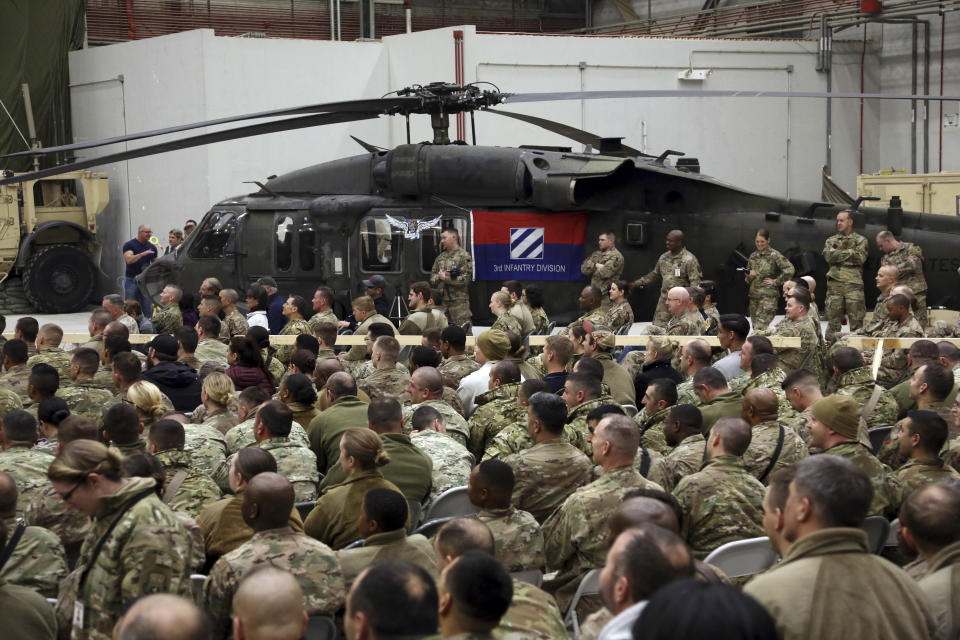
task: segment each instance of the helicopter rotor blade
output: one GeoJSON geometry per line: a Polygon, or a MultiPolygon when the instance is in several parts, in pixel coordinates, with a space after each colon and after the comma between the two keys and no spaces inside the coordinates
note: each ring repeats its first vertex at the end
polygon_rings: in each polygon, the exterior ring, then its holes
{"type": "Polygon", "coordinates": [[[185,131],[199,128],[255,119],[320,113],[359,112],[369,112],[375,115],[386,113],[399,109],[410,108],[422,102],[416,97],[396,97],[388,98],[324,103],[252,113],[175,126],[97,140],[0,155],[0,159],[51,154],[57,152],[81,150],[185,131]]]}
{"type": "Polygon", "coordinates": [[[60,174],[71,171],[178,150],[190,148],[212,143],[310,127],[349,122],[377,118],[379,114],[375,112],[340,112],[336,113],[323,113],[262,123],[183,138],[80,161],[1,179],[0,184],[17,183],[60,174]]]}
{"type": "Polygon", "coordinates": [[[353,135],[350,135],[350,138],[356,142],[367,151],[371,153],[375,153],[387,150],[367,142],[353,135]]]}
{"type": "MultiPolygon", "coordinates": [[[[596,134],[554,121],[524,114],[490,109],[485,109],[484,112],[491,113],[516,119],[532,124],[577,142],[593,146],[596,150],[601,146],[602,138],[596,134]]],[[[624,152],[637,156],[655,157],[625,145],[620,145],[624,152]]]]}
{"type": "Polygon", "coordinates": [[[577,100],[640,98],[665,98],[688,97],[717,98],[764,98],[875,99],[919,100],[940,101],[960,101],[960,96],[921,94],[859,93],[843,92],[755,91],[735,90],[613,90],[600,91],[506,94],[502,95],[504,104],[577,100]]]}

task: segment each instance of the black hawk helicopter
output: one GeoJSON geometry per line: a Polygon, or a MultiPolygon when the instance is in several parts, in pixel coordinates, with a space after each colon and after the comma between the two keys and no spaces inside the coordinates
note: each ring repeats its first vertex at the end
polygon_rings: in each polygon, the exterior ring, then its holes
{"type": "MultiPolygon", "coordinates": [[[[579,261],[593,250],[598,234],[613,229],[625,259],[624,276],[628,281],[650,270],[662,252],[664,236],[672,229],[684,230],[687,248],[700,258],[705,277],[718,283],[720,311],[743,311],[747,288],[739,272],[758,227],[768,228],[800,275],[814,275],[824,291],[826,264],[820,253],[826,238],[836,233],[835,216],[849,205],[781,199],[748,192],[701,174],[697,160],[670,149],[655,157],[624,145],[619,138],[606,138],[543,118],[492,109],[499,103],[629,97],[742,96],[744,92],[710,91],[622,91],[551,94],[510,94],[469,85],[437,83],[410,87],[384,98],[312,105],[242,115],[96,141],[43,149],[43,153],[76,150],[248,120],[275,118],[270,121],[178,139],[4,179],[1,184],[227,140],[394,114],[407,118],[407,143],[386,151],[357,139],[367,153],[315,165],[258,182],[259,191],[217,202],[179,249],[157,260],[137,278],[142,291],[155,302],[168,282],[194,292],[208,276],[240,291],[263,276],[273,276],[281,292],[311,297],[317,286],[326,285],[336,291],[338,316],[349,312],[351,298],[363,293],[361,281],[379,273],[388,282],[387,296],[403,299],[411,282],[428,279],[443,229],[457,229],[463,248],[474,253],[474,281],[470,288],[471,309],[478,324],[490,319],[486,304],[504,280],[536,281],[543,289],[546,312],[559,321],[576,317],[576,294],[586,279],[579,273],[579,261]],[[562,147],[476,147],[473,114],[479,110],[525,121],[589,146],[583,153],[562,147]],[[411,144],[408,119],[415,114],[430,115],[434,140],[411,144]],[[474,145],[449,139],[450,115],[469,113],[474,145]],[[515,234],[524,238],[522,247],[512,244],[515,234]]],[[[888,227],[901,240],[917,243],[924,250],[929,304],[955,306],[960,220],[948,216],[903,212],[895,201],[889,208],[858,210],[854,207],[855,231],[868,237],[871,254],[863,272],[869,305],[877,293],[870,283],[881,258],[872,238],[888,227]]],[[[655,286],[630,294],[639,318],[651,317],[658,295],[655,286]]],[[[754,97],[890,97],[867,94],[813,94],[751,91],[754,97]]]]}

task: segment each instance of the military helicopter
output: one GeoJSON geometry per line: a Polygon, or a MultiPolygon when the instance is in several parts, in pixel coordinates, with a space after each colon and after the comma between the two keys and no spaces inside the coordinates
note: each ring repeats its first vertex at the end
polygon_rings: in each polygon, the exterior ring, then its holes
{"type": "MultiPolygon", "coordinates": [[[[602,231],[613,230],[625,259],[624,276],[629,280],[648,272],[662,252],[665,233],[678,228],[685,232],[687,248],[700,258],[705,277],[718,283],[720,311],[742,311],[747,288],[738,270],[758,228],[768,228],[800,275],[815,275],[823,291],[826,264],[819,252],[826,238],[836,232],[834,216],[848,205],[780,199],[744,191],[700,173],[698,161],[670,149],[655,157],[624,145],[620,138],[604,138],[560,123],[491,108],[501,103],[543,100],[684,95],[692,92],[635,91],[556,94],[509,94],[472,85],[435,83],[405,88],[391,97],[316,105],[256,113],[48,149],[46,153],[80,149],[253,119],[296,116],[147,146],[6,179],[16,181],[221,141],[287,130],[393,115],[406,117],[408,142],[387,151],[357,139],[367,153],[316,165],[257,182],[259,191],[219,201],[206,213],[194,233],[175,251],[154,262],[137,280],[143,292],[156,303],[165,284],[174,283],[195,292],[204,278],[213,277],[241,292],[263,275],[273,276],[281,292],[310,296],[321,283],[335,289],[338,315],[349,313],[349,300],[362,292],[361,281],[379,273],[388,283],[387,297],[403,299],[411,282],[428,279],[443,229],[457,229],[463,247],[474,254],[474,281],[469,290],[475,323],[491,319],[486,309],[490,294],[509,278],[542,285],[546,311],[560,322],[577,316],[575,297],[585,280],[578,267],[602,231]],[[563,146],[484,147],[449,139],[450,115],[482,111],[529,122],[588,146],[582,153],[563,146]],[[415,144],[409,140],[409,118],[418,114],[430,115],[434,140],[415,144]]],[[[887,209],[856,210],[854,230],[870,239],[871,255],[864,270],[868,305],[877,294],[871,283],[880,255],[872,240],[878,231],[889,228],[901,239],[923,247],[931,306],[957,304],[949,294],[956,289],[958,218],[903,212],[895,202],[887,209]]],[[[640,318],[651,316],[658,296],[657,286],[631,292],[631,301],[640,318]]],[[[720,97],[728,92],[694,92],[720,97]]]]}

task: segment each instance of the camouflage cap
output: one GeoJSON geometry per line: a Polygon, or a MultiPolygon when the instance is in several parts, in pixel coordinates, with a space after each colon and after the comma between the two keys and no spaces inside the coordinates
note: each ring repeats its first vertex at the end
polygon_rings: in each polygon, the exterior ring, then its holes
{"type": "Polygon", "coordinates": [[[509,353],[511,346],[510,340],[504,332],[497,330],[490,330],[481,334],[477,340],[477,346],[489,360],[502,360],[509,353]]]}
{"type": "Polygon", "coordinates": [[[616,344],[616,336],[614,332],[604,327],[596,327],[592,333],[593,339],[600,350],[609,351],[615,348],[616,344]]]}
{"type": "Polygon", "coordinates": [[[851,396],[834,394],[823,398],[814,403],[811,410],[814,417],[835,432],[852,440],[856,440],[858,436],[860,410],[856,400],[851,396]]]}

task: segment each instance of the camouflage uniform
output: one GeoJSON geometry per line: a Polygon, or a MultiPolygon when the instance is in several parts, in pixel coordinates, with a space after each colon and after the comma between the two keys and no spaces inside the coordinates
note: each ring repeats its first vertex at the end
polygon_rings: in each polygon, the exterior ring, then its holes
{"type": "Polygon", "coordinates": [[[877,336],[883,328],[887,319],[887,314],[886,303],[890,296],[889,291],[879,293],[876,302],[875,307],[870,321],[865,324],[862,330],[863,335],[873,336],[877,336]]]}
{"type": "Polygon", "coordinates": [[[102,354],[104,347],[104,337],[102,333],[90,336],[90,340],[80,345],[80,348],[89,348],[95,350],[98,354],[102,354]]]}
{"type": "Polygon", "coordinates": [[[537,308],[530,308],[531,314],[534,324],[535,330],[537,333],[541,333],[545,332],[550,322],[545,310],[541,307],[537,308]]]}
{"type": "Polygon", "coordinates": [[[575,407],[568,409],[566,425],[569,429],[565,428],[565,434],[571,439],[571,443],[582,451],[588,458],[592,458],[593,453],[586,417],[593,409],[605,404],[614,404],[611,397],[602,397],[586,401],[575,407]]]}
{"type": "Polygon", "coordinates": [[[249,325],[244,315],[235,308],[229,313],[227,313],[221,322],[221,328],[219,334],[219,338],[224,339],[240,336],[245,336],[249,329],[249,325]]]}
{"type": "Polygon", "coordinates": [[[899,506],[909,494],[927,484],[934,483],[949,479],[960,479],[960,474],[937,457],[932,459],[911,459],[893,473],[900,484],[897,503],[899,506]]]}
{"type": "Polygon", "coordinates": [[[873,486],[874,492],[868,515],[880,515],[889,518],[896,513],[900,485],[899,481],[892,473],[889,467],[881,462],[865,447],[857,442],[850,441],[841,443],[828,448],[820,455],[836,455],[847,459],[867,474],[873,486]]]}
{"type": "MultiPolygon", "coordinates": [[[[398,335],[396,329],[389,319],[381,315],[374,312],[369,315],[365,320],[358,325],[354,331],[354,335],[366,335],[371,324],[382,323],[389,325],[393,329],[394,335],[398,335]]],[[[365,343],[358,345],[353,345],[342,358],[344,366],[349,368],[350,364],[364,361],[369,356],[365,343]]]]}
{"type": "Polygon", "coordinates": [[[53,459],[49,454],[33,448],[31,446],[15,445],[4,451],[0,452],[0,471],[9,474],[16,484],[19,493],[17,501],[17,515],[22,516],[33,497],[50,485],[46,473],[53,459]]]}
{"type": "Polygon", "coordinates": [[[412,433],[410,437],[412,444],[425,453],[431,458],[433,464],[431,489],[427,499],[428,505],[439,495],[450,488],[466,486],[468,482],[474,461],[473,457],[465,447],[448,435],[439,433],[431,429],[412,433]]]}
{"type": "Polygon", "coordinates": [[[681,479],[673,492],[681,506],[684,516],[680,535],[688,542],[695,558],[703,560],[710,552],[728,542],[762,536],[764,532],[762,527],[764,486],[745,469],[740,459],[733,456],[718,456],[704,463],[700,471],[681,479]]]}
{"type": "MultiPolygon", "coordinates": [[[[908,371],[908,348],[884,349],[876,380],[878,384],[888,389],[896,385],[904,378],[908,371]]],[[[898,323],[888,320],[882,332],[882,337],[891,338],[923,338],[923,330],[914,316],[910,315],[905,321],[898,323]]]]}
{"type": "Polygon", "coordinates": [[[625,326],[630,328],[635,320],[632,308],[628,300],[624,299],[619,303],[610,306],[607,310],[607,326],[616,331],[625,326]]]}
{"type": "Polygon", "coordinates": [[[803,411],[790,418],[782,419],[783,424],[789,427],[807,444],[808,452],[812,454],[822,452],[821,450],[810,446],[811,434],[808,424],[809,419],[812,417],[812,404],[803,411]]]}
{"type": "Polygon", "coordinates": [[[622,253],[614,247],[604,250],[597,250],[584,260],[581,266],[581,273],[591,278],[590,284],[600,290],[606,296],[609,292],[611,283],[620,278],[624,267],[624,259],[622,253]],[[597,263],[602,266],[597,268],[597,263]]]}
{"type": "Polygon", "coordinates": [[[48,364],[56,368],[60,377],[61,385],[65,384],[71,379],[71,355],[59,347],[43,346],[36,355],[27,359],[26,368],[30,371],[36,364],[48,364]]]}
{"type": "MultiPolygon", "coordinates": [[[[22,409],[24,406],[19,396],[14,392],[6,388],[0,387],[0,421],[12,410],[22,409]]],[[[27,410],[36,418],[37,405],[34,405],[27,410]]]]}
{"type": "Polygon", "coordinates": [[[126,313],[123,313],[115,320],[126,326],[130,334],[140,334],[139,325],[136,320],[126,313]]]}
{"type": "Polygon", "coordinates": [[[31,401],[27,392],[27,388],[31,370],[24,362],[23,364],[15,365],[6,370],[4,374],[0,379],[0,387],[7,389],[16,393],[20,398],[22,403],[31,401]]]}
{"type": "Polygon", "coordinates": [[[518,321],[521,331],[521,338],[529,335],[535,328],[533,319],[530,307],[523,303],[522,300],[516,300],[507,310],[505,315],[509,315],[518,321]]]}
{"type": "MultiPolygon", "coordinates": [[[[295,320],[291,320],[284,326],[279,335],[292,336],[303,334],[314,335],[306,320],[301,317],[295,320]]],[[[284,366],[288,365],[291,357],[296,347],[295,345],[284,345],[277,348],[274,357],[281,362],[284,366]]]]}
{"type": "Polygon", "coordinates": [[[553,597],[541,589],[531,584],[512,578],[513,596],[508,610],[503,616],[493,634],[493,638],[513,640],[520,638],[531,639],[553,640],[568,637],[561,614],[553,597]]]}
{"type": "Polygon", "coordinates": [[[468,289],[473,276],[473,265],[471,256],[461,246],[452,251],[442,251],[436,258],[432,267],[430,279],[430,286],[443,289],[443,299],[453,324],[460,325],[471,320],[468,289]],[[440,271],[450,271],[453,266],[459,268],[459,275],[455,277],[450,276],[445,280],[441,280],[438,275],[440,271]]]}
{"type": "Polygon", "coordinates": [[[862,270],[868,254],[867,239],[855,232],[848,235],[836,234],[826,240],[823,254],[829,266],[827,274],[827,293],[825,307],[828,327],[825,338],[828,343],[833,343],[840,332],[844,316],[848,317],[851,332],[859,332],[865,316],[865,303],[862,270]]]}
{"type": "Polygon", "coordinates": [[[285,365],[279,360],[267,348],[261,349],[261,354],[274,387],[279,388],[282,379],[286,371],[285,365]]]}
{"type": "Polygon", "coordinates": [[[663,464],[666,478],[664,483],[661,483],[666,491],[672,491],[683,477],[694,474],[699,471],[705,459],[706,440],[702,434],[695,434],[687,437],[669,452],[664,459],[663,464]]]}
{"type": "Polygon", "coordinates": [[[228,349],[226,345],[218,340],[210,338],[205,338],[199,342],[194,355],[201,364],[210,361],[217,362],[227,366],[227,353],[228,349]]]}
{"type": "Polygon", "coordinates": [[[699,406],[701,403],[699,398],[693,390],[693,376],[691,376],[686,380],[676,386],[678,399],[676,405],[687,404],[695,406],[699,406]]]}
{"type": "Polygon", "coordinates": [[[749,286],[749,313],[752,325],[756,329],[765,329],[775,317],[783,284],[794,275],[795,270],[792,264],[778,251],[768,246],[764,251],[755,251],[749,256],[746,268],[748,272],[753,270],[756,274],[752,279],[745,275],[746,280],[749,286]],[[762,281],[766,278],[774,279],[774,284],[766,284],[762,281]]]}
{"type": "Polygon", "coordinates": [[[437,369],[443,377],[443,385],[456,389],[463,378],[479,369],[480,365],[472,358],[464,354],[459,354],[443,360],[437,369]]]}
{"type": "MultiPolygon", "coordinates": [[[[870,369],[865,366],[850,370],[841,375],[838,381],[836,394],[851,396],[856,400],[862,412],[872,396],[876,387],[870,369]]],[[[889,391],[880,387],[880,394],[872,412],[866,419],[867,428],[896,424],[899,409],[896,400],[889,391]]]]}
{"type": "Polygon", "coordinates": [[[642,477],[633,466],[616,468],[605,471],[600,478],[577,490],[547,519],[543,526],[545,555],[548,569],[558,571],[555,596],[561,608],[566,609],[583,575],[593,568],[603,566],[608,545],[607,521],[619,505],[625,492],[637,488],[661,490],[661,486],[642,477]]]}
{"type": "Polygon", "coordinates": [[[522,336],[523,334],[522,328],[519,320],[512,315],[507,310],[495,319],[491,327],[491,330],[499,330],[503,332],[512,332],[522,336]]]}
{"type": "Polygon", "coordinates": [[[597,307],[597,308],[587,311],[567,326],[568,330],[581,325],[585,322],[590,322],[594,325],[606,326],[607,316],[602,307],[597,307]]]}
{"type": "Polygon", "coordinates": [[[508,456],[503,460],[512,467],[516,479],[511,502],[516,508],[529,512],[540,522],[548,516],[575,490],[590,480],[592,472],[592,462],[579,450],[557,437],[536,444],[532,447],[515,455],[508,456]]]}
{"type": "Polygon", "coordinates": [[[213,567],[203,589],[204,608],[210,614],[214,624],[213,639],[224,639],[231,636],[231,617],[233,597],[244,575],[259,566],[269,565],[292,573],[300,585],[305,599],[305,608],[310,615],[333,615],[344,605],[346,593],[340,564],[332,550],[326,545],[288,527],[254,532],[252,538],[236,549],[222,556],[213,567]]]}
{"type": "Polygon", "coordinates": [[[508,425],[495,435],[486,448],[481,459],[498,459],[503,460],[506,456],[518,453],[533,446],[534,442],[527,430],[526,420],[508,425]]]}
{"type": "Polygon", "coordinates": [[[673,407],[671,406],[663,409],[652,415],[647,414],[645,406],[643,411],[634,416],[634,420],[640,429],[640,444],[665,456],[670,451],[670,447],[666,443],[664,431],[664,422],[673,407]]]}
{"type": "Polygon", "coordinates": [[[393,396],[404,392],[410,380],[410,375],[394,367],[388,367],[375,370],[372,374],[358,381],[358,388],[364,391],[372,400],[384,396],[393,396]]]}
{"type": "Polygon", "coordinates": [[[324,323],[328,323],[336,325],[338,323],[338,319],[332,309],[331,309],[313,314],[308,321],[308,324],[311,332],[315,334],[319,330],[319,326],[324,323]]]}
{"type": "Polygon", "coordinates": [[[404,422],[404,433],[410,433],[413,413],[421,406],[429,406],[435,408],[444,418],[448,435],[465,447],[467,447],[470,429],[466,420],[448,403],[438,399],[430,399],[418,404],[406,405],[402,407],[404,422]]]}
{"type": "Polygon", "coordinates": [[[112,365],[100,365],[97,371],[94,375],[92,379],[96,385],[100,388],[108,390],[116,396],[119,392],[119,390],[116,386],[113,379],[113,372],[112,365]]]}
{"type": "Polygon", "coordinates": [[[812,319],[807,314],[796,320],[785,317],[770,330],[756,331],[755,335],[767,336],[798,337],[802,340],[800,348],[782,347],[775,347],[774,352],[777,356],[782,368],[788,373],[800,368],[806,368],[819,375],[823,368],[820,353],[820,341],[817,335],[812,319]]]}
{"type": "MultiPolygon", "coordinates": [[[[0,572],[0,579],[8,583],[30,588],[48,598],[57,598],[60,581],[67,575],[68,569],[63,544],[53,532],[37,526],[27,526],[15,548],[0,572]]],[[[17,517],[4,518],[8,534],[8,542],[13,535],[19,523],[17,517]]]]}
{"type": "MultiPolygon", "coordinates": [[[[908,461],[899,451],[899,432],[907,417],[885,424],[894,424],[894,428],[890,431],[886,440],[881,446],[876,457],[882,462],[895,470],[908,461]]],[[[951,411],[952,403],[938,402],[924,405],[921,409],[932,411],[944,419],[948,427],[948,438],[954,437],[960,425],[955,425],[951,411]]],[[[947,453],[943,449],[940,453],[947,453]]],[[[914,408],[918,408],[914,402],[914,408]]]]}
{"type": "Polygon", "coordinates": [[[881,258],[881,266],[891,265],[898,269],[897,284],[909,286],[917,301],[917,308],[915,312],[918,321],[922,327],[928,326],[926,301],[927,283],[923,271],[923,256],[921,248],[916,244],[902,241],[899,246],[889,253],[883,254],[881,258]]]}
{"type": "Polygon", "coordinates": [[[433,307],[428,305],[411,311],[408,316],[404,319],[399,328],[400,335],[421,335],[427,329],[435,328],[437,324],[434,314],[432,313],[433,307]]]}
{"type": "MultiPolygon", "coordinates": [[[[256,440],[253,432],[255,416],[252,416],[243,422],[232,428],[225,434],[224,439],[227,451],[227,455],[232,455],[242,448],[256,445],[256,440]]],[[[292,442],[305,447],[311,447],[305,428],[295,422],[291,425],[291,431],[288,437],[292,442]]]]}
{"type": "Polygon", "coordinates": [[[238,418],[235,412],[227,409],[221,409],[214,412],[199,416],[194,415],[194,420],[202,418],[202,422],[198,423],[206,427],[212,428],[224,434],[237,424],[238,418]]]}
{"type": "Polygon", "coordinates": [[[199,371],[202,364],[200,360],[196,356],[192,354],[185,354],[178,357],[177,361],[185,364],[189,367],[195,371],[199,371]]]}
{"type": "Polygon", "coordinates": [[[223,434],[216,428],[200,424],[185,424],[185,445],[184,450],[189,454],[193,467],[212,477],[219,466],[223,461],[226,455],[226,446],[223,434]]]}
{"type": "Polygon", "coordinates": [[[545,565],[544,550],[544,538],[539,525],[530,513],[511,507],[504,509],[483,509],[477,514],[477,518],[488,526],[493,534],[495,545],[495,556],[509,572],[516,572],[543,569],[545,565]]]}
{"type": "MultiPolygon", "coordinates": [[[[798,413],[792,408],[781,385],[786,378],[786,374],[781,368],[777,368],[752,377],[747,376],[747,381],[742,390],[741,394],[744,395],[749,391],[756,388],[765,388],[774,392],[778,399],[778,415],[780,419],[791,419],[798,413]]],[[[730,387],[732,390],[733,386],[731,383],[730,387]]]]}
{"type": "Polygon", "coordinates": [[[100,498],[98,513],[84,542],[76,568],[63,583],[57,607],[58,619],[67,622],[63,629],[69,629],[75,600],[84,604],[83,631],[73,630],[71,637],[95,640],[109,640],[115,623],[129,600],[152,593],[165,592],[189,598],[192,594],[190,575],[193,560],[192,543],[189,535],[174,514],[154,493],[155,481],[151,478],[131,478],[113,495],[100,498]],[[123,508],[140,497],[134,505],[122,513],[97,555],[93,557],[94,549],[123,508]],[[85,570],[87,579],[83,586],[78,583],[85,570]]]}
{"type": "Polygon", "coordinates": [[[521,419],[524,413],[517,403],[517,399],[520,383],[507,383],[496,387],[476,396],[475,401],[478,406],[468,421],[470,432],[468,448],[475,458],[480,458],[487,446],[495,435],[506,426],[521,419]]]}
{"type": "Polygon", "coordinates": [[[637,286],[645,286],[651,284],[657,280],[661,280],[660,296],[652,324],[665,328],[671,316],[666,307],[666,296],[670,288],[698,286],[702,279],[702,271],[698,259],[687,249],[683,248],[675,254],[667,250],[661,255],[653,269],[648,274],[633,282],[637,286]]]}
{"type": "Polygon", "coordinates": [[[78,414],[88,418],[100,425],[103,408],[115,404],[115,395],[108,390],[103,388],[93,378],[75,379],[70,386],[60,386],[55,395],[66,402],[72,414],[78,414]]]}
{"type": "Polygon", "coordinates": [[[946,466],[949,466],[960,473],[960,437],[951,440],[945,443],[941,456],[946,466]]]}
{"type": "Polygon", "coordinates": [[[27,524],[44,528],[49,530],[56,534],[65,546],[80,543],[85,537],[89,529],[90,520],[82,511],[67,508],[65,503],[50,484],[35,493],[24,513],[24,520],[27,524]]]}
{"type": "Polygon", "coordinates": [[[765,484],[773,473],[798,461],[808,455],[806,444],[801,437],[794,432],[787,426],[775,420],[770,420],[753,426],[751,440],[748,448],[742,457],[743,465],[748,472],[765,484]],[[779,455],[765,477],[761,478],[770,463],[777,446],[781,428],[783,432],[783,442],[779,455]]]}
{"type": "Polygon", "coordinates": [[[257,446],[269,452],[276,460],[278,473],[290,481],[294,488],[296,502],[316,501],[318,494],[319,474],[317,470],[316,454],[308,447],[301,446],[293,442],[287,437],[272,437],[259,442],[257,446]]]}
{"type": "Polygon", "coordinates": [[[151,319],[157,334],[167,333],[172,334],[179,328],[183,326],[182,314],[177,303],[173,303],[166,306],[154,313],[151,319]]]}
{"type": "Polygon", "coordinates": [[[191,455],[182,450],[172,449],[158,452],[154,455],[165,468],[165,488],[162,498],[170,508],[196,518],[205,506],[220,499],[221,493],[215,482],[207,475],[191,467],[191,455]],[[171,483],[184,472],[182,481],[172,496],[167,496],[171,483]]]}

